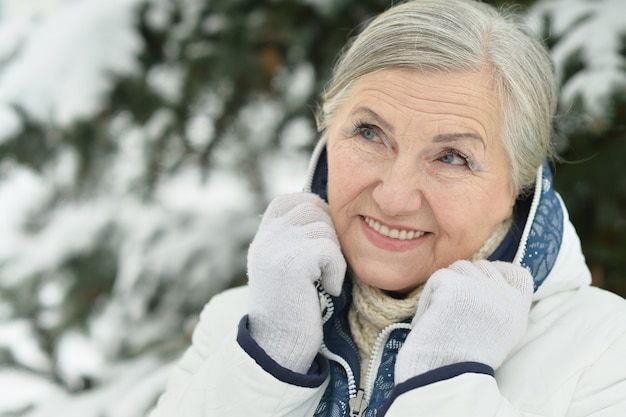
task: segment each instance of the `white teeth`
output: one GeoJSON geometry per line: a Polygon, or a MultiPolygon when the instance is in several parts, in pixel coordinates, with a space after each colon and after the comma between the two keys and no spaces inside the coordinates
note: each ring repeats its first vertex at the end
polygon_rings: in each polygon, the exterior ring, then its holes
{"type": "Polygon", "coordinates": [[[426,233],[422,231],[391,229],[387,226],[383,225],[372,219],[367,217],[364,217],[366,223],[373,229],[382,235],[392,238],[400,240],[410,240],[418,238],[424,235],[426,233]]]}

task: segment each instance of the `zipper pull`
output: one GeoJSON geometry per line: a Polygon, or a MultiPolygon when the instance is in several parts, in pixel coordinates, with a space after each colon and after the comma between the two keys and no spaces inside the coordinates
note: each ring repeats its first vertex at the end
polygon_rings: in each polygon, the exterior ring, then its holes
{"type": "Polygon", "coordinates": [[[367,408],[368,404],[367,400],[364,397],[364,389],[359,389],[356,396],[350,399],[349,400],[350,417],[361,417],[364,413],[367,408]]]}

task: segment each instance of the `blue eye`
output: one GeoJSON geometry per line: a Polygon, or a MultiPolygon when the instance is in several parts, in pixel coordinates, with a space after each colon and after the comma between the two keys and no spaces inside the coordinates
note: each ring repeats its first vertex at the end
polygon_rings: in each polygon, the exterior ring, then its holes
{"type": "Polygon", "coordinates": [[[374,144],[383,145],[389,149],[393,149],[393,148],[386,136],[384,130],[380,129],[377,125],[368,123],[363,121],[356,121],[350,129],[346,131],[346,134],[352,137],[358,138],[363,140],[367,142],[371,142],[374,144]]]}
{"type": "Polygon", "coordinates": [[[360,129],[360,133],[363,138],[372,141],[374,141],[378,140],[378,135],[374,129],[369,127],[361,127],[360,129]]]}
{"type": "Polygon", "coordinates": [[[461,154],[457,151],[453,150],[449,150],[443,155],[439,159],[441,162],[452,165],[468,165],[468,158],[461,154]]]}

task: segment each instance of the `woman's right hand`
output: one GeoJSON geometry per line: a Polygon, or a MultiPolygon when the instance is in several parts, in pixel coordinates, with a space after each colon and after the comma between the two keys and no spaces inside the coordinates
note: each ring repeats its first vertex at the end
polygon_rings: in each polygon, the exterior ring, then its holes
{"type": "Polygon", "coordinates": [[[329,211],[327,203],[313,193],[298,193],[279,196],[272,201],[264,214],[258,231],[250,247],[248,255],[248,275],[250,291],[248,322],[250,334],[265,352],[280,365],[295,372],[306,373],[311,365],[321,345],[323,336],[320,304],[315,282],[320,281],[323,288],[332,295],[339,295],[345,274],[346,265],[329,211]]]}

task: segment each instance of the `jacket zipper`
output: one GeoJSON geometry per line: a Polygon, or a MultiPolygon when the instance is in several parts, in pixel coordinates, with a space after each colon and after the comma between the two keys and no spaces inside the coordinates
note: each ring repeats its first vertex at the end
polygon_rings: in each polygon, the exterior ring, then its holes
{"type": "Polygon", "coordinates": [[[373,391],[377,373],[382,357],[384,351],[384,347],[392,331],[399,329],[407,329],[411,331],[412,327],[410,323],[392,323],[383,329],[379,334],[375,342],[366,374],[365,389],[364,391],[365,401],[370,402],[373,391]]]}
{"type": "MultiPolygon", "coordinates": [[[[342,357],[329,350],[324,341],[323,340],[321,347],[320,352],[328,359],[336,362],[343,367],[346,373],[348,381],[348,391],[350,399],[357,397],[357,391],[356,380],[353,372],[347,361],[342,357]]],[[[334,311],[334,305],[330,296],[320,285],[318,289],[320,296],[320,303],[322,310],[326,312],[322,318],[323,325],[332,317],[334,311]]]]}
{"type": "Polygon", "coordinates": [[[359,389],[355,397],[354,398],[350,398],[349,403],[349,417],[361,417],[367,408],[368,406],[368,402],[365,398],[363,389],[359,389]]]}
{"type": "Polygon", "coordinates": [[[523,230],[520,240],[520,244],[517,250],[514,258],[512,262],[513,264],[523,266],[522,262],[526,253],[528,238],[537,213],[541,195],[544,191],[543,178],[543,165],[540,166],[536,175],[535,185],[535,189],[528,216],[527,215],[526,224],[523,230]]]}
{"type": "MultiPolygon", "coordinates": [[[[349,406],[349,417],[361,417],[367,408],[373,392],[377,370],[381,360],[386,342],[392,331],[399,329],[406,329],[410,330],[413,327],[408,323],[393,323],[384,328],[378,335],[373,348],[370,362],[366,374],[365,389],[357,389],[355,376],[347,361],[342,357],[330,351],[323,341],[321,348],[321,353],[328,359],[336,362],[345,369],[348,382],[349,406]]],[[[322,319],[324,324],[330,319],[334,311],[334,305],[330,297],[320,286],[320,303],[323,310],[327,310],[322,319]]]]}

